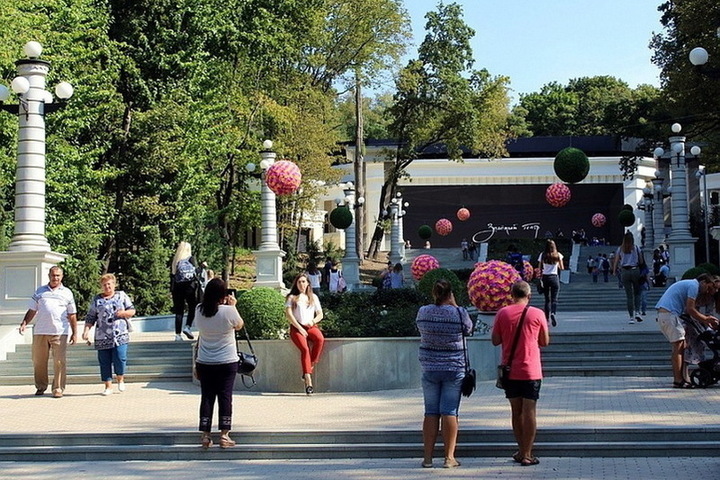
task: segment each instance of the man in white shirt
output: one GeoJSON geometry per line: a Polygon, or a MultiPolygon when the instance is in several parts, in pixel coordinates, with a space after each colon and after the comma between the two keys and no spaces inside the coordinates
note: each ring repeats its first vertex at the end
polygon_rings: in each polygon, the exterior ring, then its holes
{"type": "Polygon", "coordinates": [[[59,266],[53,266],[48,273],[49,283],[38,288],[30,300],[28,309],[18,331],[23,335],[26,327],[32,320],[36,319],[33,335],[32,353],[36,391],[34,395],[43,395],[49,385],[48,370],[49,355],[51,351],[54,365],[54,376],[52,384],[52,394],[54,398],[62,398],[66,383],[66,351],[68,343],[68,335],[70,345],[77,343],[77,312],[73,294],[70,290],[62,285],[63,271],[59,266]]]}

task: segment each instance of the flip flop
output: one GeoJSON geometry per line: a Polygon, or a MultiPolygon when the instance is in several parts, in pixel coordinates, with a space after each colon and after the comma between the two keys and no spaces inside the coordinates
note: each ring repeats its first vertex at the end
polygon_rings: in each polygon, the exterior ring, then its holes
{"type": "Polygon", "coordinates": [[[690,383],[685,381],[680,381],[682,382],[673,382],[673,388],[684,389],[693,389],[694,387],[695,386],[690,383]]]}
{"type": "Polygon", "coordinates": [[[517,463],[521,463],[523,458],[520,453],[519,451],[517,452],[515,452],[512,456],[513,461],[517,463]]]}
{"type": "Polygon", "coordinates": [[[529,466],[536,465],[540,463],[540,461],[538,458],[533,456],[534,457],[526,457],[521,460],[521,466],[529,466]]]}

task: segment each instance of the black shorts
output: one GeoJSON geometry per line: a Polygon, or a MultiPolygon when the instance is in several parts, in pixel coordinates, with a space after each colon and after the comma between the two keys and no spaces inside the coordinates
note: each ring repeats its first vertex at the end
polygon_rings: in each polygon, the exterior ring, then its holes
{"type": "Polygon", "coordinates": [[[507,380],[505,392],[508,399],[521,397],[525,399],[538,401],[542,380],[507,380]]]}

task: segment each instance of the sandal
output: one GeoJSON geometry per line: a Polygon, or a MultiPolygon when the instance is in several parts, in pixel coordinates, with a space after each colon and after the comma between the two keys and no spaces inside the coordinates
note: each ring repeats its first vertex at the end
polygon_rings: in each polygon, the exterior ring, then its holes
{"type": "Polygon", "coordinates": [[[673,382],[673,388],[686,389],[692,389],[695,387],[692,384],[683,380],[684,381],[677,382],[673,382]]]}
{"type": "Polygon", "coordinates": [[[512,455],[512,457],[513,461],[517,463],[521,463],[523,458],[521,455],[522,454],[518,451],[512,455]]]}
{"type": "Polygon", "coordinates": [[[540,463],[540,460],[536,457],[532,456],[534,457],[527,457],[523,458],[520,462],[521,466],[529,466],[536,465],[540,463]]]}

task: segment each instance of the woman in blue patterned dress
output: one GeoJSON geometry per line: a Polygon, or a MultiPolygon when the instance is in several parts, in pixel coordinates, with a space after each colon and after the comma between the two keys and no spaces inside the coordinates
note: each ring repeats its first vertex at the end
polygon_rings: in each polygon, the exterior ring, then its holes
{"type": "Polygon", "coordinates": [[[100,282],[102,293],[95,296],[91,302],[89,310],[85,318],[85,326],[82,336],[83,340],[89,341],[89,333],[92,327],[95,326],[95,348],[98,352],[98,359],[100,366],[101,379],[104,383],[105,388],[102,394],[106,396],[113,393],[113,366],[117,377],[119,393],[125,391],[124,375],[126,367],[129,338],[129,320],[136,312],[131,300],[123,291],[116,291],[116,277],[112,274],[106,274],[101,277],[100,282]]]}
{"type": "Polygon", "coordinates": [[[465,336],[472,334],[473,325],[466,310],[457,306],[450,283],[446,280],[442,279],[437,281],[433,288],[434,304],[421,307],[418,312],[416,322],[420,335],[419,359],[422,369],[422,384],[425,408],[423,427],[424,455],[422,467],[433,468],[432,455],[442,420],[442,433],[445,452],[444,468],[452,468],[461,465],[454,457],[458,431],[458,412],[461,396],[461,386],[466,370],[466,363],[463,345],[465,336]]]}

